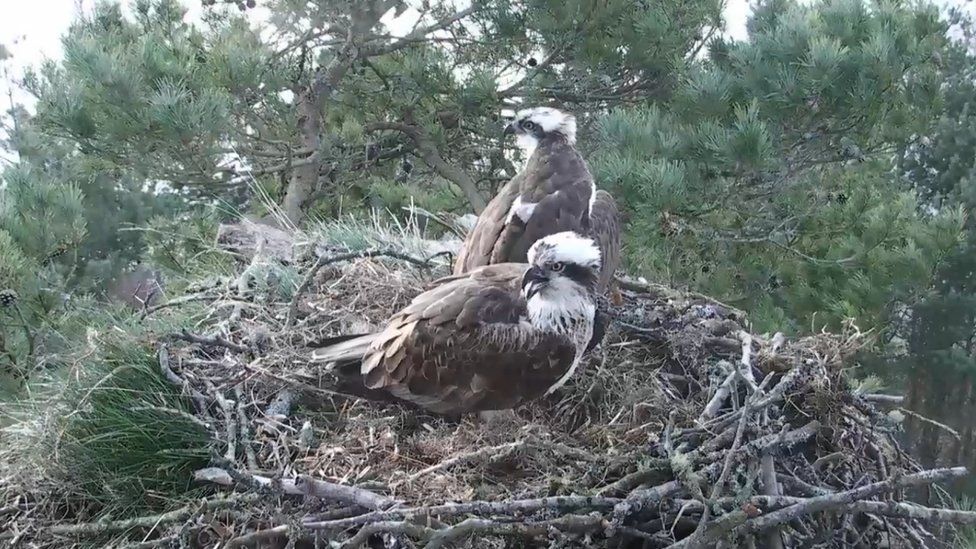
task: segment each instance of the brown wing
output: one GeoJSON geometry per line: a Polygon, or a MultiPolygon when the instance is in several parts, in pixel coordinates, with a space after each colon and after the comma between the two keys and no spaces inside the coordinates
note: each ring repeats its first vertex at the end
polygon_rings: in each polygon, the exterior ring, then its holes
{"type": "Polygon", "coordinates": [[[481,266],[487,265],[492,251],[496,242],[506,223],[505,222],[515,198],[519,195],[520,177],[517,175],[504,186],[489,203],[480,215],[474,227],[465,239],[454,266],[454,274],[462,274],[481,266]]]}
{"type": "Polygon", "coordinates": [[[536,330],[524,320],[525,303],[516,289],[525,265],[519,271],[508,265],[498,265],[479,270],[471,276],[447,281],[417,297],[409,306],[391,320],[384,332],[377,337],[361,364],[366,386],[372,389],[385,389],[395,396],[437,413],[454,414],[482,410],[507,409],[540,396],[570,368],[575,357],[575,347],[568,339],[536,330]]]}
{"type": "Polygon", "coordinates": [[[601,270],[598,282],[598,291],[602,293],[607,287],[620,263],[620,228],[619,213],[615,201],[610,193],[598,189],[589,219],[591,235],[596,241],[600,249],[601,255],[601,270]]]}
{"type": "Polygon", "coordinates": [[[455,274],[464,273],[478,266],[506,262],[526,262],[528,250],[534,242],[548,235],[569,230],[585,233],[590,196],[593,186],[593,180],[585,162],[573,146],[561,139],[541,144],[522,171],[505,186],[481,215],[475,227],[465,240],[454,269],[455,274]],[[509,220],[509,212],[517,197],[525,204],[536,204],[527,223],[517,217],[509,220]]]}

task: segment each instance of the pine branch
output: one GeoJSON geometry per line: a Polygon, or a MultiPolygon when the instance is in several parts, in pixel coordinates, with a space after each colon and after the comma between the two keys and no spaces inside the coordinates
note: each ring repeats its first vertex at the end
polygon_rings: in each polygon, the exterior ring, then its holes
{"type": "Polygon", "coordinates": [[[416,29],[411,32],[407,35],[390,44],[369,46],[362,51],[365,56],[375,56],[382,55],[394,52],[414,44],[426,41],[428,35],[439,30],[445,29],[456,22],[469,16],[484,8],[484,3],[480,0],[473,0],[471,6],[441,19],[428,26],[416,29]]]}

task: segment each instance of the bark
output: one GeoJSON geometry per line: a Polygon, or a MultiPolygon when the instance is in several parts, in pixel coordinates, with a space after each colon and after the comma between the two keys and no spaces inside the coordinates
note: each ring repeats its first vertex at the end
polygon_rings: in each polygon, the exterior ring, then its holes
{"type": "MultiPolygon", "coordinates": [[[[314,196],[322,165],[321,150],[321,121],[327,100],[354,63],[359,59],[390,53],[422,41],[432,32],[443,29],[484,7],[481,2],[477,2],[426,27],[416,29],[408,35],[391,43],[362,45],[371,40],[369,33],[385,13],[398,2],[382,2],[354,4],[353,25],[344,44],[330,63],[316,72],[312,82],[296,94],[297,122],[302,150],[312,151],[310,156],[290,164],[291,172],[283,204],[284,215],[292,226],[297,226],[303,220],[305,208],[314,196]]],[[[428,148],[423,151],[425,161],[442,176],[458,184],[479,213],[486,202],[478,193],[473,180],[462,171],[446,163],[437,152],[436,147],[427,139],[428,148]]]]}
{"type": "Polygon", "coordinates": [[[299,136],[302,148],[313,152],[301,164],[294,166],[288,185],[283,205],[284,213],[290,223],[295,227],[302,221],[305,208],[314,191],[321,167],[321,126],[322,112],[328,97],[338,85],[360,54],[351,36],[338,52],[335,58],[325,67],[317,72],[312,82],[296,98],[297,103],[299,136]]]}

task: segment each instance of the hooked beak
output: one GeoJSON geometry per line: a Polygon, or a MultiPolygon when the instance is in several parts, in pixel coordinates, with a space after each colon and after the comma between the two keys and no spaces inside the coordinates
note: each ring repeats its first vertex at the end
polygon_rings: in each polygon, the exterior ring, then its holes
{"type": "Polygon", "coordinates": [[[541,291],[547,284],[549,280],[544,271],[540,267],[533,266],[524,274],[522,284],[522,292],[526,300],[530,299],[541,291]]]}
{"type": "Polygon", "coordinates": [[[503,133],[503,135],[511,135],[516,133],[516,125],[515,121],[512,121],[505,126],[503,133]]]}

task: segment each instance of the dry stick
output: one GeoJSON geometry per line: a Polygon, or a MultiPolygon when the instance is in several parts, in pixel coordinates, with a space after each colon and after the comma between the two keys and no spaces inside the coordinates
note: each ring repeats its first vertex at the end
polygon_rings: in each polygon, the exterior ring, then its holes
{"type": "Polygon", "coordinates": [[[342,549],[357,549],[366,544],[371,536],[380,533],[395,533],[409,536],[416,539],[427,538],[430,534],[430,529],[419,525],[404,521],[385,521],[367,524],[341,546],[342,549]]]}
{"type": "MultiPolygon", "coordinates": [[[[445,518],[469,514],[522,516],[545,510],[575,510],[584,509],[609,510],[624,501],[618,498],[609,498],[594,496],[562,496],[558,497],[505,501],[478,501],[409,508],[393,508],[383,511],[376,511],[348,518],[319,521],[305,521],[302,525],[303,529],[317,531],[340,531],[376,522],[390,522],[396,520],[411,521],[433,517],[445,518]]],[[[236,539],[234,543],[244,544],[282,536],[288,532],[288,525],[281,525],[249,534],[236,539]]],[[[225,470],[217,469],[225,474],[228,482],[233,482],[225,470]]]]}
{"type": "Polygon", "coordinates": [[[596,493],[601,496],[610,496],[624,494],[643,484],[652,482],[658,478],[662,472],[671,472],[671,463],[669,459],[663,458],[653,458],[650,465],[648,467],[629,474],[612,483],[601,488],[596,493]]]}
{"type": "Polygon", "coordinates": [[[749,533],[759,533],[807,515],[831,509],[843,509],[860,500],[888,491],[911,486],[929,484],[942,480],[961,477],[968,473],[965,467],[929,470],[885,480],[842,492],[805,499],[793,505],[750,519],[744,511],[737,510],[722,516],[711,524],[705,534],[696,540],[687,539],[672,545],[669,549],[710,547],[711,544],[730,535],[741,535],[749,533]]]}
{"type": "MultiPolygon", "coordinates": [[[[813,366],[815,362],[807,360],[802,362],[789,370],[765,396],[752,405],[753,411],[759,411],[774,403],[784,398],[786,394],[796,383],[801,377],[805,375],[813,366]]],[[[701,427],[708,430],[725,428],[723,427],[733,424],[740,416],[743,410],[738,410],[724,415],[708,422],[701,427]]]]}
{"type": "Polygon", "coordinates": [[[207,385],[221,409],[224,416],[227,441],[227,449],[225,453],[225,459],[232,463],[236,461],[237,427],[238,422],[236,416],[231,408],[231,404],[211,382],[207,381],[207,385]]]}
{"type": "Polygon", "coordinates": [[[864,394],[860,395],[865,401],[877,403],[882,403],[901,404],[905,401],[905,397],[900,395],[874,394],[864,394]]]}
{"type": "Polygon", "coordinates": [[[46,528],[46,532],[53,535],[78,536],[89,536],[129,530],[137,528],[149,528],[154,529],[158,526],[187,520],[197,513],[204,511],[232,507],[240,503],[248,503],[258,500],[257,494],[241,494],[233,497],[207,500],[182,507],[165,513],[122,520],[112,521],[54,525],[46,528]]]}
{"type": "Polygon", "coordinates": [[[403,484],[408,483],[428,474],[447,469],[465,461],[476,460],[488,456],[492,459],[496,459],[513,451],[525,445],[526,440],[521,440],[499,445],[483,448],[473,452],[466,453],[450,458],[412,474],[406,478],[391,484],[391,489],[403,484]]]}
{"type": "Polygon", "coordinates": [[[170,362],[170,357],[166,345],[160,345],[157,354],[158,362],[161,370],[165,378],[172,384],[178,386],[188,394],[200,414],[205,416],[208,420],[212,420],[207,411],[206,399],[203,394],[195,389],[185,380],[179,376],[171,369],[170,362]]]}
{"type": "Polygon", "coordinates": [[[394,250],[372,249],[357,251],[333,256],[320,256],[306,274],[296,290],[288,310],[284,330],[290,329],[294,323],[298,307],[302,294],[308,289],[319,270],[324,266],[348,260],[378,257],[389,257],[406,261],[421,267],[428,267],[433,256],[426,259],[420,259],[394,250]]]}
{"type": "Polygon", "coordinates": [[[243,353],[250,350],[247,346],[236,344],[227,340],[220,336],[208,337],[193,334],[184,329],[178,334],[173,334],[169,337],[177,339],[199,344],[204,346],[219,347],[223,347],[238,353],[243,353]]]}
{"type": "MultiPolygon", "coordinates": [[[[761,461],[761,468],[762,494],[769,496],[780,496],[779,487],[776,478],[775,463],[771,452],[767,451],[762,454],[761,461]]],[[[765,536],[765,547],[769,549],[784,549],[781,530],[778,528],[772,528],[765,536]]]]}
{"type": "Polygon", "coordinates": [[[177,306],[196,301],[215,300],[220,298],[221,296],[212,294],[202,293],[197,294],[192,294],[171,300],[161,304],[146,308],[139,316],[140,320],[144,319],[149,315],[161,309],[177,306]]]}
{"type": "Polygon", "coordinates": [[[622,502],[621,498],[610,498],[595,496],[559,496],[557,497],[502,501],[478,501],[407,508],[396,508],[385,511],[375,512],[348,518],[328,521],[308,522],[303,523],[304,528],[312,530],[341,530],[373,522],[395,519],[412,520],[434,516],[445,518],[469,514],[484,515],[499,515],[522,516],[545,510],[551,511],[558,510],[566,511],[584,509],[607,510],[622,502]]]}
{"type": "MultiPolygon", "coordinates": [[[[753,400],[753,396],[759,393],[755,393],[748,398],[744,404],[740,421],[731,447],[728,452],[719,476],[712,490],[709,501],[714,501],[720,496],[727,478],[731,470],[731,465],[734,458],[741,445],[742,439],[749,416],[751,404],[753,400]]],[[[707,523],[711,516],[711,509],[709,505],[705,505],[701,519],[695,531],[690,537],[694,539],[702,536],[707,523]]],[[[743,359],[744,361],[748,358],[744,355],[743,359]]]]}
{"type": "Polygon", "coordinates": [[[758,517],[736,528],[736,532],[761,532],[769,528],[783,524],[796,518],[828,509],[839,507],[891,490],[913,486],[930,484],[944,480],[966,476],[968,473],[965,467],[934,469],[892,478],[843,492],[829,495],[810,498],[801,503],[758,517]]]}
{"type": "MultiPolygon", "coordinates": [[[[273,480],[267,477],[257,475],[245,474],[235,471],[236,475],[241,479],[262,487],[271,487],[273,483],[279,484],[283,493],[290,495],[309,496],[325,500],[363,507],[372,510],[385,509],[397,504],[395,500],[364,489],[301,476],[291,479],[273,480]]],[[[196,481],[209,482],[224,486],[232,486],[238,482],[231,473],[220,467],[211,467],[196,471],[193,476],[196,481]]]]}
{"type": "MultiPolygon", "coordinates": [[[[716,415],[728,397],[731,391],[731,387],[738,373],[732,367],[731,370],[721,384],[707,404],[698,419],[699,423],[702,423],[716,415]]],[[[729,362],[723,361],[726,365],[729,362]]]]}
{"type": "Polygon", "coordinates": [[[741,376],[747,384],[752,392],[756,392],[758,389],[752,370],[752,346],[753,340],[752,335],[744,331],[740,331],[738,336],[742,344],[742,354],[739,366],[739,371],[741,376]]]}
{"type": "Polygon", "coordinates": [[[244,447],[247,466],[250,471],[256,470],[258,466],[255,452],[252,443],[250,429],[250,423],[247,416],[243,400],[244,396],[242,388],[239,385],[235,387],[235,395],[237,407],[237,413],[239,424],[239,429],[241,441],[244,447]]]}
{"type": "Polygon", "coordinates": [[[536,537],[548,535],[551,528],[561,531],[575,533],[586,533],[606,529],[606,523],[602,516],[578,515],[568,515],[551,520],[534,522],[498,522],[486,519],[470,518],[452,527],[436,532],[424,547],[428,549],[439,549],[446,546],[453,546],[454,542],[475,534],[486,535],[519,535],[536,537]]]}
{"type": "Polygon", "coordinates": [[[956,430],[944,424],[924,416],[916,412],[903,407],[898,407],[899,411],[917,419],[922,422],[930,424],[947,432],[955,438],[960,441],[962,440],[961,436],[956,430]]]}
{"type": "MultiPolygon", "coordinates": [[[[635,490],[613,509],[614,524],[619,524],[628,516],[648,506],[657,504],[681,491],[683,486],[677,481],[671,481],[651,488],[635,490]]],[[[814,420],[801,427],[781,434],[771,434],[749,442],[730,454],[756,453],[775,447],[791,447],[810,438],[818,432],[820,425],[819,421],[814,420]]],[[[695,461],[710,460],[711,464],[696,473],[701,476],[711,475],[719,471],[720,457],[710,455],[703,457],[692,452],[687,455],[689,459],[695,461]]],[[[726,457],[725,452],[715,452],[722,457],[726,457]]]]}
{"type": "MultiPolygon", "coordinates": [[[[854,501],[843,505],[846,511],[926,521],[976,525],[976,511],[966,511],[926,507],[910,502],[882,501],[854,501]]],[[[768,511],[802,504],[810,500],[806,498],[787,496],[755,496],[747,500],[755,505],[768,511]]],[[[728,498],[728,502],[723,499],[719,504],[728,505],[737,505],[741,503],[732,498],[728,498]]],[[[693,506],[698,502],[690,501],[693,506]]]]}

